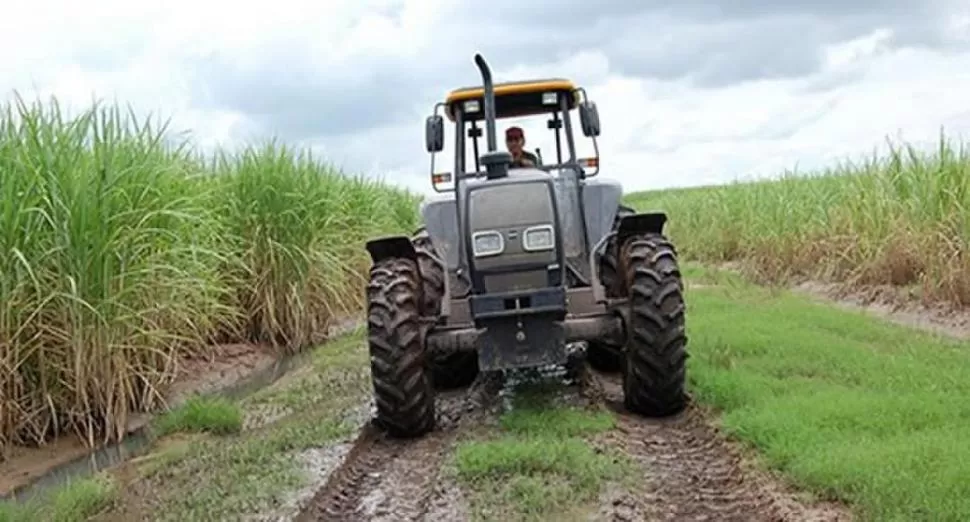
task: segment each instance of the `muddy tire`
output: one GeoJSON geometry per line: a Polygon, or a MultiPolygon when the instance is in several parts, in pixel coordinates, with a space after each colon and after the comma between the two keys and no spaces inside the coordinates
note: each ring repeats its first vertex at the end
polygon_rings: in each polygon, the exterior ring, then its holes
{"type": "MultiPolygon", "coordinates": [[[[445,289],[444,278],[446,277],[444,264],[434,247],[426,228],[421,226],[412,237],[412,242],[418,255],[419,266],[421,271],[423,292],[422,309],[423,316],[436,318],[440,315],[445,289]]],[[[478,359],[476,351],[467,352],[439,353],[430,354],[427,360],[433,384],[437,389],[451,389],[463,387],[472,383],[478,375],[478,359]]]]}
{"type": "Polygon", "coordinates": [[[424,338],[419,310],[422,296],[417,264],[413,260],[402,258],[390,258],[377,263],[371,270],[367,294],[368,306],[368,343],[370,355],[372,380],[377,411],[375,423],[394,437],[407,438],[419,436],[433,429],[435,420],[435,397],[429,373],[426,369],[424,338]]]}
{"type": "MultiPolygon", "coordinates": [[[[615,236],[604,245],[603,252],[599,257],[599,269],[600,281],[604,286],[607,297],[617,297],[622,295],[620,279],[618,275],[618,250],[615,236]]],[[[587,360],[591,367],[604,372],[616,372],[623,370],[624,358],[621,347],[595,341],[589,341],[587,347],[587,360]]],[[[621,204],[614,219],[613,230],[617,230],[621,218],[625,216],[635,214],[635,210],[621,204]]]]}
{"type": "MultiPolygon", "coordinates": [[[[616,297],[623,294],[621,279],[619,275],[618,260],[619,251],[615,236],[604,245],[602,256],[600,254],[599,261],[600,265],[599,270],[601,282],[604,286],[608,297],[616,297]]],[[[617,230],[621,219],[626,216],[636,214],[635,210],[624,205],[620,205],[617,211],[612,228],[613,231],[617,230]]]]}
{"type": "Polygon", "coordinates": [[[685,387],[686,377],[686,359],[685,306],[681,276],[674,246],[662,234],[641,234],[626,240],[621,252],[621,264],[630,305],[623,383],[625,405],[628,410],[647,416],[658,417],[676,414],[686,407],[688,400],[685,387]]]}
{"type": "Polygon", "coordinates": [[[437,254],[426,229],[422,227],[412,236],[412,243],[415,249],[421,273],[422,287],[422,294],[421,313],[427,317],[436,317],[440,315],[445,288],[444,279],[445,275],[443,262],[437,254]]]}

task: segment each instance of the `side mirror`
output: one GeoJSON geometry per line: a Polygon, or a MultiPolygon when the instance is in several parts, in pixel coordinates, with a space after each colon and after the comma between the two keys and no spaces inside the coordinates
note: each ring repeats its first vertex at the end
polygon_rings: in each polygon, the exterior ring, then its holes
{"type": "Polygon", "coordinates": [[[426,130],[425,134],[427,151],[431,153],[440,152],[443,150],[444,140],[444,122],[442,116],[436,114],[426,118],[426,130]]]}
{"type": "Polygon", "coordinates": [[[587,137],[596,137],[600,135],[600,124],[598,111],[594,102],[586,101],[579,104],[579,112],[581,125],[583,134],[587,137]]]}

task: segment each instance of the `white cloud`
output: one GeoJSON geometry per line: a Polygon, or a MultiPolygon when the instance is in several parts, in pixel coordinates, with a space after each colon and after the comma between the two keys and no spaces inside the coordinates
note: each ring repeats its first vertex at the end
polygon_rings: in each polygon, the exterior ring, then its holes
{"type": "MultiPolygon", "coordinates": [[[[855,59],[836,61],[818,75],[802,80],[755,81],[717,89],[696,89],[682,83],[660,83],[605,74],[606,80],[587,85],[588,92],[600,109],[603,132],[600,142],[602,175],[620,179],[628,190],[721,183],[735,179],[772,176],[797,166],[799,170],[824,167],[842,159],[858,159],[883,146],[888,135],[932,146],[943,124],[952,137],[970,137],[970,52],[949,56],[926,50],[879,51],[871,44],[852,51],[855,59]],[[839,76],[849,70],[859,74],[856,82],[831,90],[820,91],[804,90],[805,85],[830,75],[839,76]]],[[[547,158],[553,149],[552,133],[537,122],[524,126],[532,147],[540,143],[547,158]]],[[[566,61],[560,69],[580,78],[583,74],[566,61]]],[[[603,73],[602,60],[585,59],[603,73]]],[[[863,42],[886,38],[881,32],[863,42]]]]}
{"type": "MultiPolygon", "coordinates": [[[[173,117],[174,129],[191,128],[201,146],[229,145],[276,131],[313,146],[347,170],[365,171],[416,190],[430,191],[428,158],[423,145],[423,118],[449,89],[478,80],[472,57],[480,37],[505,22],[475,16],[471,6],[455,0],[400,0],[346,1],[278,0],[270,4],[193,0],[131,2],[42,0],[6,5],[0,15],[0,90],[5,95],[16,89],[27,97],[53,94],[73,108],[87,105],[93,97],[133,104],[136,109],[173,117]],[[324,131],[322,126],[356,128],[348,119],[365,114],[379,125],[342,136],[324,131]],[[214,56],[247,84],[217,85],[210,61],[214,56]],[[339,85],[346,85],[356,107],[341,106],[339,85]],[[396,106],[408,118],[402,121],[383,111],[396,106]],[[287,103],[302,104],[306,95],[306,108],[288,109],[287,103]]],[[[565,47],[535,48],[546,39],[538,27],[534,36],[487,55],[499,80],[527,77],[566,76],[583,85],[600,108],[603,131],[600,144],[602,175],[620,179],[629,190],[726,182],[734,178],[771,175],[789,167],[819,167],[842,157],[864,155],[897,133],[910,140],[932,142],[943,124],[952,135],[970,130],[970,27],[966,7],[958,7],[933,35],[955,46],[905,45],[906,34],[882,19],[852,36],[818,44],[820,70],[757,80],[757,67],[737,77],[753,79],[695,85],[690,75],[677,77],[666,70],[651,77],[636,77],[630,58],[610,54],[616,42],[640,40],[687,45],[707,21],[684,22],[684,32],[677,33],[676,13],[659,14],[665,26],[587,24],[601,33],[582,36],[586,51],[566,52],[565,47]]],[[[542,122],[525,123],[530,148],[541,147],[546,163],[554,161],[554,142],[542,122]]],[[[697,75],[732,70],[729,64],[698,61],[697,75]]],[[[450,170],[451,153],[439,156],[438,170],[450,170]]],[[[687,71],[694,54],[677,53],[687,71]]],[[[744,19],[734,18],[723,27],[744,28],[744,19]]],[[[800,12],[796,28],[815,22],[800,12]]],[[[580,135],[581,156],[591,152],[587,140],[580,135]]],[[[937,27],[923,19],[915,28],[937,27]]],[[[772,20],[785,18],[776,8],[772,20]]]]}

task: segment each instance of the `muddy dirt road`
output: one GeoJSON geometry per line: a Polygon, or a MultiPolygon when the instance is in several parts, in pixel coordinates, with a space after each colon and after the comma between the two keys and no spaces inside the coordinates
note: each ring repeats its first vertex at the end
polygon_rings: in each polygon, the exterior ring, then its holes
{"type": "Polygon", "coordinates": [[[822,503],[808,505],[797,500],[794,493],[766,474],[743,462],[741,452],[726,441],[709,422],[709,417],[693,405],[681,415],[667,419],[648,419],[625,412],[622,403],[622,386],[619,374],[607,375],[587,369],[584,376],[584,394],[603,402],[617,415],[617,428],[604,436],[597,442],[617,447],[639,464],[643,473],[640,491],[632,491],[613,499],[613,506],[602,506],[603,520],[696,521],[803,521],[820,522],[852,520],[847,512],[839,506],[822,503]]]}
{"type": "Polygon", "coordinates": [[[438,393],[438,427],[428,435],[413,441],[390,439],[370,424],[366,424],[340,467],[331,474],[327,482],[315,495],[308,507],[294,519],[298,522],[323,521],[395,521],[432,519],[438,521],[469,519],[453,497],[459,493],[440,480],[442,465],[457,437],[462,431],[482,424],[495,414],[498,406],[497,397],[502,381],[499,375],[481,375],[469,388],[438,393]]]}
{"type": "MultiPolygon", "coordinates": [[[[592,445],[619,449],[638,465],[636,486],[631,489],[612,489],[602,495],[592,520],[632,521],[840,521],[852,519],[842,507],[825,504],[807,505],[777,481],[745,464],[737,451],[720,437],[703,413],[695,407],[674,418],[662,420],[644,419],[623,410],[620,375],[598,373],[581,364],[575,370],[577,385],[567,393],[578,402],[597,402],[607,406],[617,416],[616,428],[593,438],[592,445]]],[[[458,437],[496,418],[502,406],[496,397],[505,384],[501,376],[481,376],[469,389],[439,394],[439,429],[413,442],[387,439],[368,425],[345,460],[296,520],[301,522],[318,521],[466,521],[470,518],[459,487],[441,478],[442,466],[458,437]]]]}

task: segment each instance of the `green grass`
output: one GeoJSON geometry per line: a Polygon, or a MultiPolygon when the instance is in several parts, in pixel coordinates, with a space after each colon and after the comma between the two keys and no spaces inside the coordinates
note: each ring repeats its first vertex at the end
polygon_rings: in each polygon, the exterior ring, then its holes
{"type": "Polygon", "coordinates": [[[250,414],[263,408],[271,408],[279,412],[286,413],[302,411],[313,406],[323,399],[345,396],[356,398],[369,395],[372,391],[371,386],[368,353],[364,346],[366,329],[362,327],[351,333],[329,341],[325,346],[312,352],[310,361],[306,365],[283,378],[283,382],[260,390],[242,400],[241,404],[250,414]]]}
{"type": "Polygon", "coordinates": [[[585,442],[579,439],[533,438],[526,439],[505,438],[497,440],[480,442],[460,447],[456,454],[459,479],[476,494],[473,505],[476,515],[483,518],[484,513],[500,515],[496,520],[547,520],[567,515],[594,500],[607,480],[620,477],[621,466],[608,457],[597,453],[585,442]]]}
{"type": "Polygon", "coordinates": [[[0,522],[83,522],[111,507],[118,495],[117,485],[106,475],[100,475],[93,477],[71,482],[50,496],[32,499],[28,502],[20,505],[5,503],[0,504],[0,522]]]}
{"type": "Polygon", "coordinates": [[[155,492],[156,498],[149,498],[152,520],[171,521],[228,519],[247,514],[253,514],[272,507],[279,495],[303,485],[305,479],[295,457],[300,451],[323,446],[352,432],[355,427],[339,420],[321,417],[330,412],[312,412],[302,417],[288,419],[284,425],[238,438],[226,439],[199,439],[177,448],[171,453],[165,454],[163,462],[148,468],[150,482],[164,488],[155,492]]]}
{"type": "Polygon", "coordinates": [[[929,153],[918,152],[913,146],[891,144],[890,153],[854,164],[848,163],[810,175],[792,173],[779,180],[711,187],[634,193],[627,198],[636,209],[662,209],[670,215],[669,231],[684,257],[708,263],[737,261],[764,281],[782,282],[795,275],[860,285],[873,284],[914,285],[929,299],[961,305],[970,304],[970,258],[965,254],[970,248],[970,151],[962,144],[954,145],[942,135],[937,148],[929,153]]]}
{"type": "Polygon", "coordinates": [[[272,143],[204,158],[193,150],[191,142],[176,142],[163,124],[135,118],[118,107],[96,105],[74,117],[62,114],[56,102],[28,105],[19,99],[0,108],[0,324],[0,455],[12,445],[41,443],[54,430],[73,431],[94,442],[122,434],[130,413],[157,408],[183,354],[206,355],[213,342],[271,342],[290,350],[308,346],[335,316],[359,311],[368,259],[362,243],[370,236],[414,230],[418,197],[384,185],[344,175],[307,153],[272,143]]]}
{"type": "Polygon", "coordinates": [[[613,414],[602,410],[593,411],[555,403],[551,396],[533,389],[517,397],[515,408],[501,415],[499,431],[484,440],[471,440],[460,443],[453,456],[455,472],[459,481],[471,494],[471,509],[478,520],[570,520],[580,515],[597,496],[608,481],[620,481],[629,476],[632,464],[620,457],[619,453],[598,452],[587,439],[614,427],[613,414]]]}
{"type": "Polygon", "coordinates": [[[156,420],[154,433],[158,436],[163,436],[177,432],[197,433],[201,432],[222,435],[237,433],[241,430],[243,423],[243,411],[238,405],[224,398],[201,396],[197,395],[189,398],[185,403],[176,408],[165,413],[156,420]]]}
{"type": "Polygon", "coordinates": [[[227,520],[263,512],[276,506],[282,495],[303,485],[307,479],[297,457],[304,450],[323,447],[351,434],[357,426],[346,417],[364,399],[369,383],[368,373],[359,371],[366,362],[363,334],[362,330],[333,340],[311,351],[309,361],[279,381],[253,395],[232,403],[232,410],[247,417],[261,415],[262,407],[269,405],[282,407],[281,415],[271,421],[224,436],[198,433],[177,437],[170,444],[163,440],[157,450],[137,465],[142,483],[127,494],[111,513],[109,520],[143,518],[160,521],[211,520],[227,520]]]}
{"type": "Polygon", "coordinates": [[[890,324],[862,314],[838,310],[786,292],[774,292],[733,280],[726,285],[689,290],[690,381],[697,398],[722,410],[724,427],[731,433],[754,445],[767,463],[791,476],[798,484],[824,496],[848,500],[867,520],[894,521],[925,520],[967,520],[970,512],[970,404],[970,384],[966,370],[970,365],[970,346],[890,324]]]}
{"type": "Polygon", "coordinates": [[[503,415],[500,421],[501,426],[510,433],[558,438],[569,438],[598,433],[613,428],[615,424],[613,417],[605,412],[592,413],[574,408],[557,407],[559,408],[528,410],[514,410],[503,415]]]}

